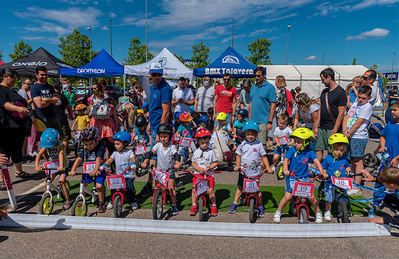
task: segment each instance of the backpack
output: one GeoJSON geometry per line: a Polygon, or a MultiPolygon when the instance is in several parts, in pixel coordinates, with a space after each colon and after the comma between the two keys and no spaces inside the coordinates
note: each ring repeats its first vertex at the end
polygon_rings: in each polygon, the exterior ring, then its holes
{"type": "Polygon", "coordinates": [[[109,119],[111,114],[110,107],[109,103],[105,101],[101,101],[103,102],[99,102],[93,105],[92,116],[96,119],[101,120],[105,120],[109,119]]]}

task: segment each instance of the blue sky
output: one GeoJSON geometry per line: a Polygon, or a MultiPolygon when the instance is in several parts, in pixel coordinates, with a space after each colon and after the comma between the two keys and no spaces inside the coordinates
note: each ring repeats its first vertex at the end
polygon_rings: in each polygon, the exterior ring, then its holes
{"type": "MultiPolygon", "coordinates": [[[[185,58],[191,58],[191,46],[202,41],[210,47],[210,56],[212,60],[231,44],[232,18],[236,20],[235,29],[235,48],[244,55],[248,55],[248,44],[258,38],[266,37],[272,40],[271,57],[272,64],[285,64],[286,56],[286,46],[287,26],[292,25],[289,35],[289,63],[298,64],[321,64],[324,52],[324,64],[351,64],[353,56],[357,58],[359,64],[369,65],[380,64],[380,70],[390,71],[392,66],[393,52],[397,53],[395,59],[395,70],[399,69],[399,0],[355,0],[333,1],[290,0],[148,0],[149,10],[149,50],[155,54],[165,47],[185,58]]],[[[113,18],[113,55],[120,63],[126,58],[129,40],[136,36],[145,42],[145,0],[55,0],[49,1],[13,0],[2,0],[1,16],[3,29],[0,33],[1,41],[0,48],[5,56],[5,61],[10,61],[9,55],[12,51],[15,43],[22,39],[26,40],[34,49],[41,46],[47,49],[52,53],[59,57],[57,42],[60,36],[67,34],[74,28],[78,28],[81,32],[89,35],[88,26],[92,27],[91,34],[95,51],[104,48],[109,51],[109,19],[113,18]]]]}

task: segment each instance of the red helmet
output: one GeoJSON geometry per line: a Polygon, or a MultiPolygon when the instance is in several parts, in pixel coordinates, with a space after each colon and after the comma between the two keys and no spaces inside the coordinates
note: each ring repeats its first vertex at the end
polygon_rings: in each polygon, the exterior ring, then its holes
{"type": "Polygon", "coordinates": [[[192,119],[191,115],[187,112],[184,112],[180,114],[179,119],[181,122],[191,122],[192,120],[192,119]]]}
{"type": "Polygon", "coordinates": [[[211,137],[211,133],[208,129],[204,128],[200,128],[197,132],[196,131],[195,138],[202,138],[211,137]]]}

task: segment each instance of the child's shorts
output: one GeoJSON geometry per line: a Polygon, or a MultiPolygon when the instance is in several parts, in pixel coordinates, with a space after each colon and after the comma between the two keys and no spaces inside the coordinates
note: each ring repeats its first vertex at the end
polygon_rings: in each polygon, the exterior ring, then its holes
{"type": "Polygon", "coordinates": [[[87,174],[82,175],[82,180],[83,182],[88,184],[94,182],[98,184],[104,185],[106,177],[106,176],[105,172],[100,172],[102,173],[94,177],[92,177],[87,174]]]}
{"type": "MultiPolygon", "coordinates": [[[[194,189],[196,185],[200,180],[204,180],[204,175],[200,174],[194,174],[192,180],[192,185],[194,189]]],[[[210,189],[214,189],[215,184],[215,180],[213,175],[205,177],[207,182],[210,189]]]]}
{"type": "Polygon", "coordinates": [[[361,158],[365,155],[364,154],[368,141],[368,139],[360,139],[352,138],[351,140],[350,138],[349,149],[349,157],[352,158],[361,158]]]}
{"type": "Polygon", "coordinates": [[[309,179],[307,178],[302,178],[298,179],[298,180],[293,177],[285,177],[285,192],[292,193],[294,188],[295,182],[298,181],[305,182],[309,182],[309,179]]]}
{"type": "Polygon", "coordinates": [[[274,154],[282,155],[283,153],[287,152],[287,151],[289,147],[288,145],[283,145],[276,147],[276,149],[274,150],[274,154]]]}

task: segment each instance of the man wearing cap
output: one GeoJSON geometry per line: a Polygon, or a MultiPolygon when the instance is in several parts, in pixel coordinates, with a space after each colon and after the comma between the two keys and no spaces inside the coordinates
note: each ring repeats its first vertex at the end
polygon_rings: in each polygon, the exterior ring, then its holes
{"type": "Polygon", "coordinates": [[[175,113],[179,112],[181,113],[190,111],[190,105],[194,105],[194,97],[193,93],[191,89],[187,87],[187,82],[185,78],[184,77],[180,77],[178,83],[178,87],[173,90],[172,97],[172,106],[174,106],[174,111],[175,113]]]}
{"type": "Polygon", "coordinates": [[[162,76],[163,74],[163,70],[162,66],[158,63],[152,63],[149,72],[151,77],[152,83],[150,89],[149,117],[150,123],[150,128],[153,139],[153,143],[154,145],[157,130],[159,125],[163,123],[171,123],[171,109],[172,93],[172,89],[170,86],[162,76]]]}

